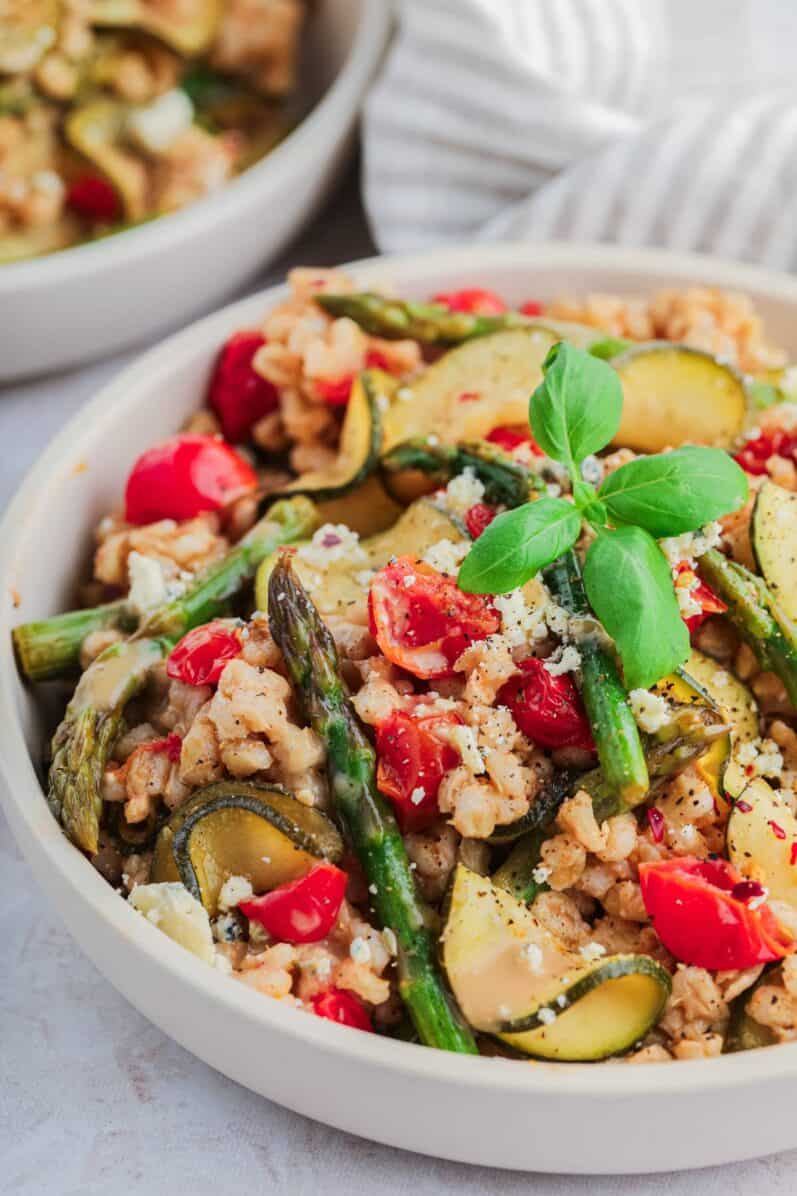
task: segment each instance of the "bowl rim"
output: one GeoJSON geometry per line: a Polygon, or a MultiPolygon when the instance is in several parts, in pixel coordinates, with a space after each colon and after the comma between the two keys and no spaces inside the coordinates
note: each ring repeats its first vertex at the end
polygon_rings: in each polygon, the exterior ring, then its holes
{"type": "Polygon", "coordinates": [[[10,299],[18,288],[49,287],[73,279],[83,279],[126,264],[142,256],[156,256],[161,250],[174,249],[197,234],[211,232],[226,222],[238,206],[244,206],[260,192],[290,180],[297,159],[313,151],[314,146],[340,122],[340,116],[354,111],[383,53],[392,21],[388,0],[361,0],[360,14],[350,48],[331,83],[292,131],[260,161],[212,192],[177,211],[92,241],[77,244],[59,251],[0,265],[0,296],[6,293],[10,299]]]}
{"type": "MultiPolygon", "coordinates": [[[[797,1042],[707,1060],[681,1061],[673,1068],[650,1062],[628,1067],[535,1061],[523,1068],[516,1060],[462,1056],[368,1034],[357,1034],[235,984],[174,944],[132,909],[67,840],[50,816],[25,739],[16,698],[17,677],[9,636],[4,636],[0,653],[0,798],[36,841],[40,864],[56,871],[92,917],[123,938],[157,970],[198,989],[220,1009],[253,1025],[266,1026],[317,1050],[374,1069],[386,1067],[405,1077],[554,1097],[674,1095],[688,1087],[691,1093],[797,1077],[797,1042]]],[[[0,594],[8,624],[14,622],[13,593],[16,550],[46,504],[47,492],[86,452],[86,442],[116,424],[156,382],[160,372],[169,373],[178,363],[194,361],[201,350],[285,296],[285,286],[264,289],[197,321],[137,357],[69,420],[23,479],[0,524],[0,594]]],[[[363,259],[343,266],[365,282],[388,276],[400,288],[403,281],[466,267],[474,275],[492,267],[592,268],[669,275],[680,285],[691,281],[761,292],[797,305],[797,279],[776,272],[696,254],[600,245],[551,243],[449,248],[438,251],[363,259]]]]}

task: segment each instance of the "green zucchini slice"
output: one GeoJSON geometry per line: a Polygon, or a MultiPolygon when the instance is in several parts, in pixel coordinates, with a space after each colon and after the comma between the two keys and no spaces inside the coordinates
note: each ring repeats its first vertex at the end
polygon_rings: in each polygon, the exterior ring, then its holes
{"type": "Polygon", "coordinates": [[[622,381],[624,398],[622,419],[613,443],[646,453],[657,453],[668,447],[678,447],[687,443],[729,447],[744,429],[747,410],[747,396],[743,378],[731,366],[700,350],[664,342],[649,342],[636,346],[611,361],[622,381]]]}
{"type": "Polygon", "coordinates": [[[797,908],[797,864],[792,862],[793,845],[797,842],[797,819],[786,804],[763,778],[756,778],[744,788],[732,809],[727,824],[727,849],[730,860],[742,873],[761,881],[772,897],[788,902],[797,908]]]}
{"type": "Polygon", "coordinates": [[[542,364],[549,350],[561,337],[545,327],[533,327],[496,333],[467,342],[449,351],[409,386],[401,388],[384,421],[384,452],[409,439],[432,436],[447,442],[481,439],[496,425],[527,423],[529,397],[542,378],[542,364]]]}
{"type": "Polygon", "coordinates": [[[797,621],[797,495],[768,480],[762,484],[755,501],[751,526],[751,538],[756,561],[777,607],[788,619],[797,621]]]}
{"type": "Polygon", "coordinates": [[[148,179],[145,165],[125,146],[124,135],[129,108],[124,104],[110,99],[96,99],[72,110],[66,117],[64,127],[66,138],[70,146],[95,166],[112,185],[121,199],[126,219],[132,221],[143,219],[147,212],[148,179]]]}
{"type": "Polygon", "coordinates": [[[757,738],[759,733],[759,717],[757,703],[750,689],[729,671],[707,656],[694,649],[682,670],[720,712],[724,722],[730,726],[730,742],[718,741],[698,763],[698,769],[710,785],[715,796],[734,798],[747,783],[747,778],[741,765],[737,763],[736,755],[740,746],[757,738]]]}
{"type": "Polygon", "coordinates": [[[173,6],[183,12],[169,13],[169,5],[163,5],[155,0],[91,0],[90,17],[93,24],[111,28],[136,29],[157,38],[182,55],[189,56],[199,55],[208,49],[214,37],[222,12],[220,0],[194,0],[193,4],[173,6]]]}
{"type": "MultiPolygon", "coordinates": [[[[444,539],[459,543],[468,538],[460,525],[431,502],[420,500],[407,508],[391,528],[361,541],[359,554],[320,567],[302,556],[300,544],[293,560],[293,569],[323,615],[345,614],[347,607],[364,603],[367,597],[370,572],[382,568],[392,556],[409,555],[421,556],[430,546],[444,539]]],[[[261,564],[256,575],[255,596],[258,609],[268,609],[268,581],[277,558],[275,553],[261,564]]]]}
{"type": "Polygon", "coordinates": [[[321,811],[304,805],[277,786],[238,781],[220,781],[199,791],[177,810],[161,830],[156,843],[151,879],[160,882],[180,880],[213,917],[217,911],[218,895],[228,876],[241,875],[250,880],[255,892],[264,892],[305,874],[320,857],[337,863],[343,855],[343,844],[337,829],[321,811]]]}
{"type": "Polygon", "coordinates": [[[746,1010],[754,992],[761,985],[771,982],[773,969],[767,968],[751,988],[740,994],[731,1004],[731,1014],[722,1053],[733,1053],[773,1045],[777,1040],[772,1031],[749,1016],[746,1010]]]}
{"type": "Polygon", "coordinates": [[[0,74],[16,75],[25,73],[33,69],[46,52],[55,44],[59,22],[59,0],[10,0],[9,4],[4,5],[0,20],[0,74]]]}
{"type": "Polygon", "coordinates": [[[507,891],[459,863],[456,870],[442,945],[443,966],[463,1014],[474,1028],[493,1035],[525,1054],[558,1061],[597,1061],[630,1049],[643,1038],[660,1016],[670,990],[670,976],[654,959],[643,955],[613,955],[590,961],[565,947],[538,920],[530,910],[507,891]]]}

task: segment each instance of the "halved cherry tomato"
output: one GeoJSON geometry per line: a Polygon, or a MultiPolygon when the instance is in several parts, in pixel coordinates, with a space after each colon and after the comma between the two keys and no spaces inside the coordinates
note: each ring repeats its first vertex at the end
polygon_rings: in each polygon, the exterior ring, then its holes
{"type": "Polygon", "coordinates": [[[377,727],[376,744],[378,762],[377,787],[392,803],[402,832],[423,830],[438,816],[437,796],[440,784],[446,772],[458,766],[461,756],[444,738],[445,729],[463,722],[453,711],[416,718],[404,711],[395,711],[377,727]]]}
{"type": "Polygon", "coordinates": [[[240,654],[241,646],[238,634],[228,626],[220,622],[211,622],[192,630],[182,637],[170,654],[167,660],[166,670],[169,677],[194,686],[212,685],[218,682],[227,662],[240,654]]]}
{"type": "Polygon", "coordinates": [[[487,504],[479,502],[470,507],[465,514],[464,519],[465,525],[469,534],[473,539],[477,539],[492,522],[498,513],[495,508],[487,504]]]}
{"type": "Polygon", "coordinates": [[[447,307],[453,311],[479,315],[497,315],[502,314],[507,310],[506,305],[500,296],[490,290],[479,288],[467,288],[456,291],[436,294],[433,298],[433,302],[447,307]]]}
{"type": "Polygon", "coordinates": [[[254,424],[279,406],[279,392],[275,386],[254,371],[252,361],[259,348],[267,342],[258,331],[241,331],[230,337],[219,354],[209,389],[209,404],[219,417],[224,437],[232,443],[239,443],[246,440],[254,424]]]}
{"type": "Polygon", "coordinates": [[[346,1026],[373,1033],[373,1026],[366,1010],[362,1003],[350,992],[332,987],[312,998],[312,1005],[314,1013],[318,1016],[346,1026]]]}
{"type": "Polygon", "coordinates": [[[95,175],[84,175],[71,183],[66,194],[66,204],[82,217],[96,223],[111,223],[121,218],[122,208],[118,194],[112,185],[103,177],[95,175]]]}
{"type": "Polygon", "coordinates": [[[317,942],[327,937],[337,920],[346,891],[347,873],[329,863],[318,863],[304,876],[281,885],[267,893],[241,901],[239,907],[246,917],[261,924],[271,936],[280,942],[299,943],[317,942]]]}
{"type": "Polygon", "coordinates": [[[528,300],[520,306],[519,311],[523,314],[530,317],[535,317],[541,315],[544,309],[541,302],[534,300],[528,300]]]}
{"type": "Polygon", "coordinates": [[[486,439],[491,443],[495,444],[506,453],[511,453],[522,445],[534,455],[543,456],[543,451],[535,442],[527,426],[521,425],[499,425],[488,432],[486,439]]]}
{"type": "Polygon", "coordinates": [[[135,463],[128,478],[125,494],[125,515],[128,522],[138,525],[169,518],[179,521],[192,518],[202,512],[217,510],[257,485],[257,477],[251,466],[228,445],[216,437],[200,435],[179,435],[144,452],[135,463]]]}
{"type": "Polygon", "coordinates": [[[440,573],[427,564],[407,556],[394,559],[372,579],[369,596],[370,629],[383,655],[396,664],[418,677],[428,679],[452,675],[454,662],[470,643],[482,640],[500,629],[500,617],[488,597],[463,593],[457,586],[455,579],[440,573]]]}
{"type": "Polygon", "coordinates": [[[782,429],[775,429],[770,431],[763,431],[757,436],[747,440],[741,450],[736,454],[734,459],[748,474],[760,476],[767,474],[767,463],[774,454],[797,462],[797,437],[782,429]]]}
{"type": "MultiPolygon", "coordinates": [[[[683,619],[690,633],[693,634],[711,615],[726,612],[728,607],[709,586],[699,580],[697,585],[689,591],[690,597],[701,606],[701,613],[688,616],[683,619]]],[[[688,561],[682,561],[675,567],[675,576],[679,577],[685,573],[694,573],[688,561]]]]}
{"type": "Polygon", "coordinates": [[[497,703],[508,706],[519,729],[532,741],[546,748],[576,747],[591,751],[595,750],[589,724],[578,689],[569,674],[553,675],[546,669],[543,660],[530,658],[519,663],[520,673],[504,684],[498,694],[497,703]]]}
{"type": "Polygon", "coordinates": [[[639,864],[639,878],[644,905],[663,944],[679,961],[712,970],[744,969],[783,958],[794,950],[795,943],[790,933],[781,925],[768,905],[761,902],[766,892],[759,886],[746,881],[732,865],[723,859],[698,859],[693,856],[639,864]]]}

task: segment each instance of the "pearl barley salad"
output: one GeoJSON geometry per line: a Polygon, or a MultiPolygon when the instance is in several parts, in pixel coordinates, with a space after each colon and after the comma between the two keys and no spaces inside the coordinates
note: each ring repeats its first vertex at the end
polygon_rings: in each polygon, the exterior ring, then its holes
{"type": "Polygon", "coordinates": [[[213,191],[266,154],[286,132],[292,117],[285,99],[293,90],[306,0],[6,0],[0,7],[0,264],[49,253],[179,209],[213,191]]]}
{"type": "Polygon", "coordinates": [[[258,993],[347,1026],[456,1052],[567,1061],[696,1059],[797,1038],[797,414],[795,376],[744,298],[703,289],[630,300],[601,296],[508,309],[497,294],[477,288],[436,295],[423,304],[356,290],[340,273],[296,270],[285,302],[222,345],[206,393],[183,431],[146,451],[131,468],[121,508],[103,518],[80,609],[14,630],[19,670],[31,683],[79,676],[48,755],[48,803],[69,838],[132,906],[174,942],[258,993]]]}

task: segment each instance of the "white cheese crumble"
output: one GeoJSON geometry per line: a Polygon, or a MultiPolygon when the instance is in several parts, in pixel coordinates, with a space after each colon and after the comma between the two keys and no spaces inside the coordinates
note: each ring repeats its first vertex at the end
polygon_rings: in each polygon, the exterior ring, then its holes
{"type": "Polygon", "coordinates": [[[556,1019],[557,1014],[555,1010],[548,1007],[543,1007],[537,1012],[538,1020],[545,1025],[551,1025],[556,1019]]]}
{"type": "Polygon", "coordinates": [[[160,96],[149,104],[135,108],[128,116],[126,124],[127,132],[140,148],[149,153],[157,155],[168,151],[180,135],[192,125],[194,114],[193,104],[185,91],[180,88],[175,88],[160,96]]]}
{"type": "Polygon", "coordinates": [[[445,729],[445,736],[459,754],[463,765],[473,774],[477,775],[485,772],[485,766],[484,761],[478,749],[475,732],[469,725],[456,724],[445,729]]]}
{"type": "Polygon", "coordinates": [[[207,963],[213,965],[215,958],[215,951],[209,918],[207,912],[198,900],[178,881],[137,885],[128,898],[130,905],[155,925],[164,934],[207,963]]]}
{"type": "Polygon", "coordinates": [[[133,550],[129,553],[127,561],[128,577],[130,585],[127,601],[142,615],[164,602],[167,596],[167,586],[165,577],[159,561],[133,550]]]}
{"type": "Polygon", "coordinates": [[[588,962],[594,962],[606,954],[606,949],[603,945],[593,941],[591,941],[579,947],[579,954],[588,962]]]}
{"type": "Polygon", "coordinates": [[[633,689],[629,694],[631,709],[638,727],[645,732],[653,734],[669,724],[671,717],[671,709],[666,700],[660,695],[652,693],[644,689],[633,689]]]}
{"type": "Polygon", "coordinates": [[[299,546],[296,555],[317,568],[323,569],[339,560],[366,561],[366,555],[359,543],[359,535],[346,525],[326,523],[315,532],[310,543],[299,546]]]}
{"type": "Polygon", "coordinates": [[[237,920],[233,914],[226,912],[215,918],[212,923],[212,929],[215,940],[221,942],[234,942],[241,938],[241,929],[237,920]]]}
{"type": "Polygon", "coordinates": [[[230,875],[224,883],[218,895],[218,906],[223,911],[227,911],[238,906],[240,902],[253,896],[253,890],[250,881],[244,876],[230,875]]]}
{"type": "Polygon", "coordinates": [[[361,936],[356,936],[352,941],[350,947],[350,955],[354,962],[362,964],[368,964],[371,959],[371,948],[367,941],[361,936]]]}
{"type": "Polygon", "coordinates": [[[581,666],[581,654],[575,646],[569,645],[564,647],[551,658],[544,661],[544,667],[551,676],[560,676],[569,672],[577,672],[581,666]]]}
{"type": "Polygon", "coordinates": [[[603,475],[603,466],[599,458],[592,453],[583,459],[581,466],[581,475],[584,481],[593,485],[597,485],[602,481],[603,475]]]}
{"type": "Polygon", "coordinates": [[[530,942],[522,946],[520,952],[522,958],[532,972],[539,975],[542,972],[543,964],[543,953],[541,948],[536,943],[530,942]]]}
{"type": "Polygon", "coordinates": [[[660,546],[671,565],[675,566],[685,560],[696,560],[710,549],[716,547],[721,543],[722,531],[720,524],[714,521],[691,533],[685,533],[676,537],[665,538],[659,541],[660,546]]]}
{"type": "Polygon", "coordinates": [[[532,872],[532,878],[535,884],[541,885],[547,882],[551,874],[552,869],[548,866],[544,865],[537,865],[532,872]]]}
{"type": "Polygon", "coordinates": [[[493,597],[493,604],[501,618],[501,627],[502,633],[512,647],[520,647],[532,641],[543,639],[547,634],[547,626],[545,618],[546,605],[542,603],[536,606],[530,605],[522,589],[517,589],[493,597]]]}
{"type": "Polygon", "coordinates": [[[417,786],[412,791],[410,795],[410,800],[413,805],[420,805],[423,801],[426,795],[425,790],[422,786],[417,786]]]}
{"type": "Polygon", "coordinates": [[[452,478],[440,496],[440,503],[447,511],[456,516],[464,516],[471,507],[484,499],[485,488],[482,482],[477,477],[473,468],[468,466],[458,475],[452,478]]]}
{"type": "Polygon", "coordinates": [[[216,954],[214,961],[214,965],[223,975],[231,975],[233,970],[231,962],[225,954],[220,952],[216,954]]]}
{"type": "Polygon", "coordinates": [[[460,564],[466,555],[470,546],[468,542],[456,543],[446,537],[427,548],[423,555],[422,560],[440,573],[454,575],[458,572],[460,564]]]}
{"type": "Polygon", "coordinates": [[[386,949],[391,956],[396,956],[398,951],[398,945],[396,936],[391,928],[387,927],[382,930],[382,939],[386,949]]]}
{"type": "Polygon", "coordinates": [[[777,779],[781,777],[784,766],[783,756],[777,744],[771,739],[756,739],[740,744],[736,750],[736,757],[739,763],[749,775],[777,779]]]}

